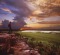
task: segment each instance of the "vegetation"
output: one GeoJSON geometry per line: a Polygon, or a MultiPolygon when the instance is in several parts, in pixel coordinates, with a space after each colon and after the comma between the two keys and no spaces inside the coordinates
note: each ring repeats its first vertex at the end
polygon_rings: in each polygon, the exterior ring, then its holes
{"type": "Polygon", "coordinates": [[[46,43],[52,43],[60,45],[60,34],[58,33],[47,33],[35,32],[37,33],[29,32],[17,32],[19,33],[23,36],[27,37],[27,39],[28,37],[30,41],[31,38],[34,38],[35,42],[41,42],[39,41],[46,43]]]}
{"type": "Polygon", "coordinates": [[[35,48],[37,48],[39,53],[42,55],[60,55],[60,34],[58,33],[47,33],[35,32],[37,33],[33,32],[18,32],[17,34],[21,36],[19,37],[24,37],[28,38],[28,41],[27,42],[30,47],[34,49],[35,48]]]}

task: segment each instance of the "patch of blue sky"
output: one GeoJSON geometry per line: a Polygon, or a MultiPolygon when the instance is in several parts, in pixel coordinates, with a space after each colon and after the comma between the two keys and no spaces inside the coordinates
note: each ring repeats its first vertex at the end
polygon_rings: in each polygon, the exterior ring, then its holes
{"type": "Polygon", "coordinates": [[[4,4],[0,4],[0,8],[7,8],[14,11],[18,11],[20,10],[15,7],[10,5],[4,4]]]}

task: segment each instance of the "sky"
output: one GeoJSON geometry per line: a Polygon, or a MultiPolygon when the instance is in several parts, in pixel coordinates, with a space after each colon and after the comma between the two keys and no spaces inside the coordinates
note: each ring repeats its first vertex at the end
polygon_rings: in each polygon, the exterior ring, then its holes
{"type": "MultiPolygon", "coordinates": [[[[5,21],[5,19],[10,21],[13,22],[15,18],[16,20],[17,18],[16,19],[17,15],[19,18],[19,22],[22,18],[23,20],[23,21],[27,24],[22,27],[27,27],[38,28],[36,29],[41,28],[47,28],[58,27],[56,26],[60,27],[60,0],[0,0],[0,24],[4,19],[5,21]]],[[[20,24],[22,25],[21,22],[20,24]]]]}

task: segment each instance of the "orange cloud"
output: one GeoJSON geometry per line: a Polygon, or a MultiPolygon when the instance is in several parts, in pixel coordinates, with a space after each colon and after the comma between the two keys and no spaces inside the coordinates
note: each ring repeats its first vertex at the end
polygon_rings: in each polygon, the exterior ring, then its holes
{"type": "Polygon", "coordinates": [[[35,4],[31,6],[34,6],[36,9],[32,11],[31,15],[28,17],[33,16],[29,19],[33,19],[33,17],[36,17],[38,19],[43,19],[47,17],[56,16],[60,16],[60,0],[50,0],[52,1],[48,0],[34,0],[29,2],[33,3],[31,4],[35,4]]]}
{"type": "Polygon", "coordinates": [[[43,21],[38,23],[43,24],[58,24],[56,25],[60,24],[60,21],[43,21]]]}
{"type": "Polygon", "coordinates": [[[6,8],[1,8],[1,9],[10,13],[12,13],[10,9],[6,8]]]}

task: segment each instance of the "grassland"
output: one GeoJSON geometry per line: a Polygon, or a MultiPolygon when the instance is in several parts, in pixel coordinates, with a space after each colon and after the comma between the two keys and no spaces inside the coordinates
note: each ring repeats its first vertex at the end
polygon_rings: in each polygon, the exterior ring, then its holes
{"type": "Polygon", "coordinates": [[[59,45],[60,45],[60,34],[59,33],[55,34],[57,33],[47,33],[35,32],[37,33],[29,32],[17,32],[19,33],[23,36],[30,38],[28,39],[35,38],[33,39],[37,42],[43,41],[41,42],[49,43],[53,43],[59,45]]]}

